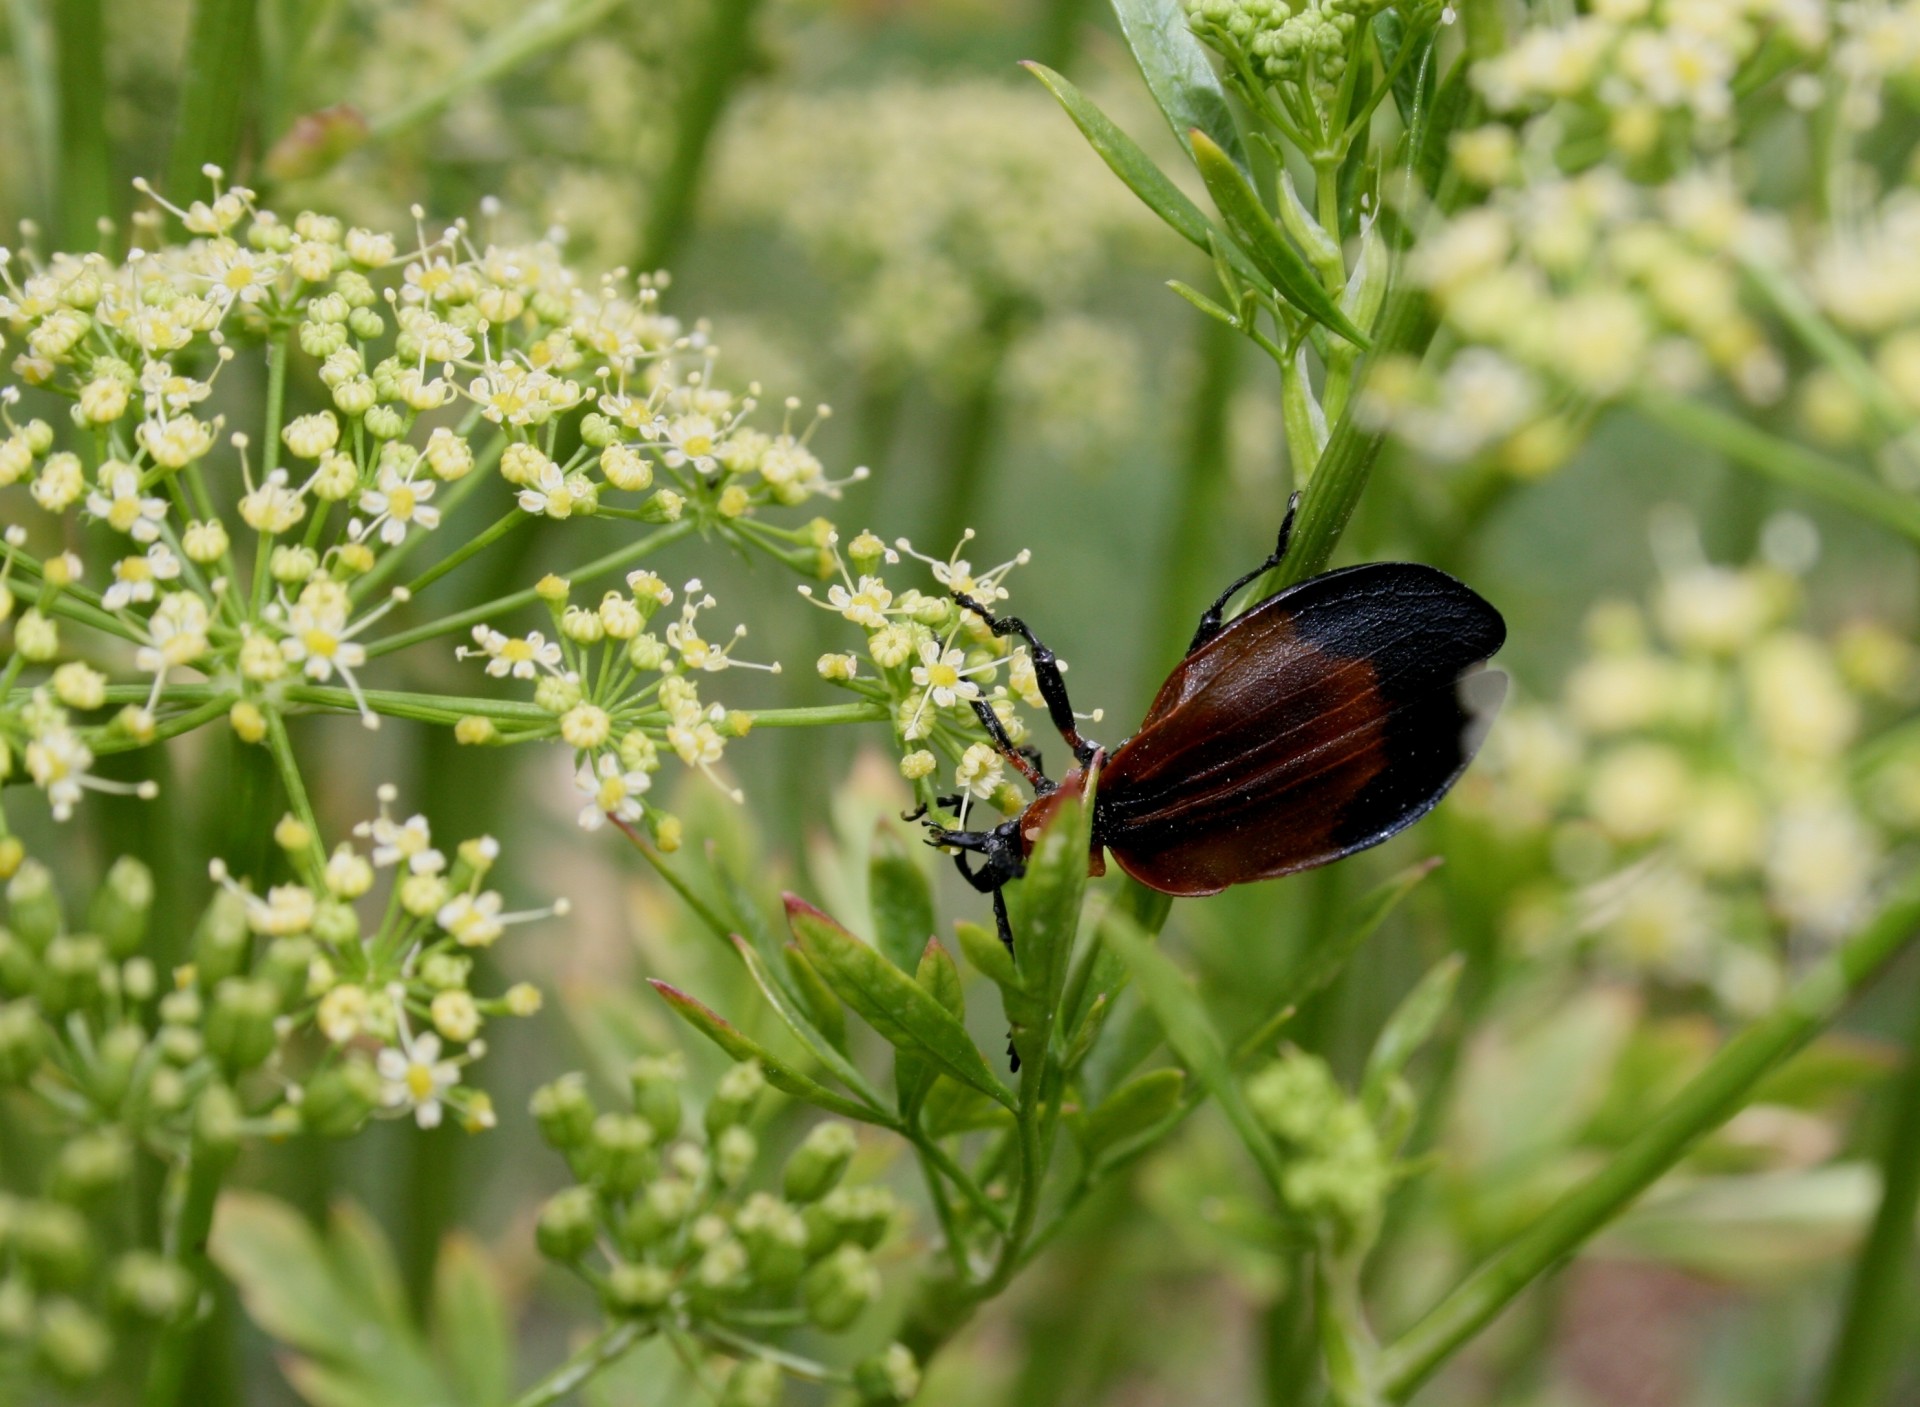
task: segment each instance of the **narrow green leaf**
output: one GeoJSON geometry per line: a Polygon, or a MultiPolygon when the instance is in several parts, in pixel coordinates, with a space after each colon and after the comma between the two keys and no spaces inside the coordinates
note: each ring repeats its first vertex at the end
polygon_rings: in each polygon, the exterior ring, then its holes
{"type": "Polygon", "coordinates": [[[1430,100],[1434,82],[1431,60],[1433,29],[1425,25],[1411,32],[1397,9],[1387,9],[1374,17],[1373,28],[1381,62],[1389,72],[1399,63],[1403,46],[1410,42],[1419,47],[1398,70],[1391,92],[1403,126],[1411,128],[1417,111],[1425,106],[1423,98],[1430,100]]]}
{"type": "Polygon", "coordinates": [[[1273,1188],[1280,1187],[1281,1163],[1273,1142],[1254,1116],[1233,1073],[1220,1035],[1197,993],[1177,966],[1148,939],[1132,921],[1115,914],[1105,937],[1129,966],[1141,996],[1158,1021],[1168,1043],[1219,1104],[1273,1188]]]}
{"type": "Polygon", "coordinates": [[[956,921],[955,928],[961,950],[973,967],[1005,992],[1010,989],[1024,997],[1024,990],[1014,964],[1013,956],[1000,941],[997,935],[985,926],[964,921],[956,921]]]}
{"type": "Polygon", "coordinates": [[[1010,910],[1015,936],[1015,962],[1023,988],[1033,999],[1028,1021],[1014,1023],[1013,1040],[1023,1063],[1022,1085],[1044,1078],[1079,925],[1089,863],[1095,778],[1089,778],[1082,796],[1063,803],[1034,843],[1024,879],[1012,890],[1010,910]]]}
{"type": "Polygon", "coordinates": [[[456,1230],[442,1242],[436,1265],[432,1294],[432,1323],[435,1346],[444,1377],[460,1391],[460,1400],[481,1407],[508,1401],[513,1381],[512,1344],[508,1313],[496,1270],[479,1242],[468,1233],[456,1230]]]}
{"type": "Polygon", "coordinates": [[[705,1035],[736,1061],[756,1060],[761,1066],[768,1082],[775,1088],[830,1111],[868,1122],[879,1122],[871,1110],[832,1091],[785,1062],[697,1000],[662,981],[649,978],[649,983],[688,1024],[705,1035]]]}
{"type": "Polygon", "coordinates": [[[1179,1109],[1185,1089],[1185,1073],[1169,1066],[1133,1078],[1118,1088],[1096,1108],[1074,1121],[1074,1129],[1090,1162],[1097,1162],[1103,1154],[1155,1129],[1179,1109]]]}
{"type": "MultiPolygon", "coordinates": [[[[915,982],[964,1025],[965,1014],[963,989],[957,966],[935,939],[928,937],[915,973],[915,982]]],[[[902,1114],[909,1117],[922,1101],[938,1072],[918,1056],[901,1049],[896,1052],[895,1075],[902,1114]]]]}
{"type": "Polygon", "coordinates": [[[1416,886],[1443,863],[1438,856],[1411,865],[1361,896],[1329,941],[1316,946],[1284,984],[1285,1006],[1295,1008],[1330,983],[1416,886]]]}
{"type": "Polygon", "coordinates": [[[254,95],[259,65],[256,60],[256,0],[195,0],[189,25],[184,74],[169,166],[169,196],[179,205],[200,197],[208,190],[201,168],[208,163],[219,164],[232,176],[247,112],[254,95]]]}
{"type": "Polygon", "coordinates": [[[869,900],[877,949],[903,971],[913,971],[934,929],[935,921],[931,888],[927,877],[891,826],[883,821],[876,826],[869,857],[869,900]]]}
{"type": "Polygon", "coordinates": [[[847,1030],[844,1007],[812,967],[796,944],[789,942],[782,946],[782,954],[791,982],[791,988],[813,1025],[827,1042],[842,1052],[847,1051],[847,1030]]]}
{"type": "Polygon", "coordinates": [[[380,1228],[356,1202],[336,1201],[329,1213],[328,1250],[337,1280],[356,1304],[377,1319],[395,1327],[396,1332],[411,1327],[411,1311],[398,1264],[380,1228]]]}
{"type": "Polygon", "coordinates": [[[921,1106],[921,1123],[926,1133],[936,1138],[962,1133],[1012,1127],[1014,1120],[1011,1111],[970,1087],[939,1074],[934,1080],[921,1106]]]}
{"type": "Polygon", "coordinates": [[[1289,241],[1234,163],[1205,133],[1197,129],[1187,134],[1202,176],[1229,232],[1284,299],[1312,318],[1344,336],[1360,348],[1371,347],[1371,341],[1347,318],[1300,252],[1289,241]]]}
{"type": "MultiPolygon", "coordinates": [[[[1215,231],[1211,221],[1123,130],[1066,78],[1041,64],[1029,61],[1022,65],[1046,86],[1109,168],[1155,214],[1176,233],[1205,252],[1215,231]]],[[[1243,254],[1235,248],[1230,255],[1243,265],[1248,277],[1255,273],[1243,254]]]]}
{"type": "Polygon", "coordinates": [[[881,1095],[842,1051],[824,1037],[795,998],[777,981],[765,962],[746,940],[735,935],[732,941],[762,994],[798,1042],[847,1088],[877,1111],[886,1106],[881,1095]]]}
{"type": "Polygon", "coordinates": [[[1463,61],[1456,64],[1436,91],[1417,130],[1420,141],[1409,150],[1415,173],[1430,193],[1437,191],[1446,166],[1451,136],[1469,111],[1472,95],[1467,79],[1467,64],[1463,61]]]}
{"type": "Polygon", "coordinates": [[[1202,131],[1243,173],[1249,169],[1247,154],[1223,88],[1200,41],[1192,34],[1180,0],[1111,0],[1125,39],[1154,98],[1178,140],[1185,144],[1189,130],[1202,131]]]}
{"type": "Polygon", "coordinates": [[[1451,1003],[1464,964],[1460,954],[1451,954],[1428,971],[1396,1008],[1377,1037],[1365,1067],[1362,1091],[1370,1106],[1380,1097],[1389,1082],[1398,1076],[1415,1053],[1429,1039],[1451,1003]]]}
{"type": "Polygon", "coordinates": [[[890,1044],[922,1056],[948,1074],[1013,1108],[1013,1094],[994,1077],[980,1052],[957,1019],[916,982],[821,911],[790,894],[786,898],[790,925],[801,947],[827,984],[890,1044]]]}
{"type": "Polygon", "coordinates": [[[1167,286],[1201,312],[1236,330],[1242,327],[1241,320],[1233,313],[1210,300],[1188,285],[1178,280],[1169,280],[1167,286]]]}
{"type": "Polygon", "coordinates": [[[250,1318],[276,1340],[306,1352],[329,1353],[350,1342],[359,1316],[338,1290],[321,1240],[308,1223],[289,1205],[262,1194],[228,1191],[219,1201],[208,1249],[211,1259],[237,1288],[250,1318]]]}

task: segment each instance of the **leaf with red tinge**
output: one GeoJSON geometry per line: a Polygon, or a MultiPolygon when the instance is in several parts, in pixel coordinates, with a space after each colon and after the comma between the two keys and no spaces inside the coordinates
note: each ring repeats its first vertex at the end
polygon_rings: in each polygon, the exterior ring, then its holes
{"type": "Polygon", "coordinates": [[[893,1046],[921,1057],[945,1073],[1012,1109],[1015,1097],[992,1073],[960,1021],[925,989],[819,909],[790,894],[785,896],[790,927],[813,967],[840,998],[893,1046]]]}
{"type": "Polygon", "coordinates": [[[680,1016],[737,1061],[758,1061],[768,1082],[777,1089],[825,1109],[860,1121],[879,1122],[868,1108],[834,1092],[789,1065],[694,998],[664,982],[650,978],[649,983],[680,1016]]]}

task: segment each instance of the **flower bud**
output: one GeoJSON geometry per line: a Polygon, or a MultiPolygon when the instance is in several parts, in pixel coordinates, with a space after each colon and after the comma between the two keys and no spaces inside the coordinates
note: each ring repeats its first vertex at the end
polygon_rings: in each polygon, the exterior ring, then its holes
{"type": "Polygon", "coordinates": [[[40,1001],[49,1016],[61,1016],[90,1007],[101,997],[104,983],[103,973],[110,970],[104,945],[97,938],[87,935],[61,935],[47,945],[41,977],[40,1001]]]}
{"type": "Polygon", "coordinates": [[[330,1138],[344,1138],[358,1131],[380,1102],[382,1088],[378,1074],[369,1062],[359,1059],[347,1059],[319,1073],[306,1086],[299,1110],[303,1126],[313,1133],[330,1138]]]}
{"type": "Polygon", "coordinates": [[[810,1320],[820,1328],[835,1331],[847,1328],[880,1292],[879,1275],[867,1253],[857,1245],[848,1244],[840,1247],[812,1267],[803,1278],[802,1291],[810,1320]]]}
{"type": "Polygon", "coordinates": [[[912,1352],[897,1341],[883,1351],[862,1360],[854,1369],[854,1383],[863,1403],[878,1407],[882,1404],[899,1404],[908,1402],[918,1393],[921,1380],[920,1368],[912,1352]]]}
{"type": "Polygon", "coordinates": [[[709,1135],[716,1138],[726,1129],[745,1120],[765,1086],[765,1078],[757,1062],[747,1061],[733,1066],[721,1079],[706,1109],[704,1122],[709,1135]]]}
{"type": "Polygon", "coordinates": [[[693,1185],[678,1177],[668,1177],[651,1182],[627,1210],[620,1228],[624,1243],[638,1252],[676,1233],[691,1213],[698,1197],[693,1185]]]}
{"type": "Polygon", "coordinates": [[[735,1217],[735,1229],[746,1249],[756,1283],[764,1287],[778,1288],[790,1285],[798,1279],[806,1265],[807,1230],[804,1219],[796,1209],[768,1193],[755,1193],[735,1217]]]}
{"type": "Polygon", "coordinates": [[[98,1038],[91,1082],[93,1097],[97,1104],[110,1109],[119,1107],[132,1085],[134,1075],[148,1044],[146,1033],[137,1025],[129,1023],[114,1026],[98,1038]]]}
{"type": "Polygon", "coordinates": [[[0,1006],[0,1088],[22,1082],[37,1070],[45,1054],[48,1042],[47,1029],[35,1003],[25,998],[0,1006]]]}
{"type": "Polygon", "coordinates": [[[206,1039],[209,1052],[232,1076],[255,1067],[265,1060],[277,1043],[275,1024],[281,1005],[279,993],[272,982],[253,978],[229,977],[215,987],[206,1026],[206,1039]]]}
{"type": "Polygon", "coordinates": [[[724,1235],[708,1246],[695,1268],[694,1277],[700,1288],[715,1295],[731,1294],[747,1288],[749,1261],[746,1251],[739,1241],[728,1235],[724,1235]]]}
{"type": "Polygon", "coordinates": [[[719,1400],[719,1407],[777,1407],[783,1396],[783,1381],[779,1368],[765,1359],[745,1359],[736,1364],[729,1375],[719,1400]]]}
{"type": "Polygon", "coordinates": [[[350,313],[347,320],[347,326],[354,336],[363,341],[374,341],[385,334],[385,320],[371,306],[358,306],[350,313]]]}
{"type": "Polygon", "coordinates": [[[124,1134],[113,1128],[78,1134],[61,1148],[50,1175],[49,1188],[51,1195],[60,1201],[75,1205],[83,1205],[97,1200],[124,1184],[132,1171],[132,1150],[124,1134]]]}
{"type": "Polygon", "coordinates": [[[593,1124],[588,1159],[593,1185],[612,1196],[621,1197],[630,1195],[658,1172],[659,1160],[654,1150],[654,1134],[648,1123],[637,1116],[609,1113],[600,1116],[593,1124]]]}
{"type": "Polygon", "coordinates": [[[565,1153],[584,1147],[592,1133],[597,1112],[586,1090],[584,1075],[569,1073],[535,1091],[530,1103],[530,1111],[548,1145],[565,1153]]]}
{"type": "Polygon", "coordinates": [[[320,899],[315,906],[311,930],[316,940],[330,948],[341,949],[358,942],[361,932],[358,914],[349,904],[330,899],[320,899]]]}
{"type": "Polygon", "coordinates": [[[658,1310],[668,1302],[674,1285],[672,1273],[664,1268],[647,1264],[619,1264],[611,1270],[606,1279],[606,1297],[613,1312],[634,1315],[646,1315],[658,1310]]]}
{"type": "Polygon", "coordinates": [[[103,939],[110,954],[124,959],[139,948],[145,936],[154,893],[154,882],[150,869],[132,856],[123,856],[114,863],[95,895],[89,910],[89,922],[94,931],[103,939]]]}
{"type": "Polygon", "coordinates": [[[247,963],[251,940],[244,899],[223,888],[215,892],[196,929],[193,952],[195,972],[202,990],[210,990],[221,981],[240,972],[247,963]]]}
{"type": "Polygon", "coordinates": [[[366,411],[363,420],[367,433],[382,441],[395,441],[407,432],[409,417],[396,407],[387,405],[374,405],[366,411]]]}
{"type": "Polygon", "coordinates": [[[45,1303],[40,1312],[34,1343],[35,1356],[52,1377],[71,1385],[80,1385],[97,1378],[105,1369],[111,1357],[112,1341],[106,1330],[92,1313],[74,1301],[64,1298],[55,1298],[45,1303]]]}
{"type": "Polygon", "coordinates": [[[682,1115],[680,1084],[684,1074],[684,1063],[677,1053],[663,1057],[641,1057],[634,1062],[629,1072],[635,1113],[651,1127],[656,1142],[664,1143],[672,1139],[679,1131],[682,1115]]]}
{"type": "Polygon", "coordinates": [[[856,1138],[852,1127],[843,1122],[831,1121],[816,1126],[789,1159],[783,1173],[783,1188],[787,1199],[803,1204],[817,1201],[833,1189],[843,1175],[856,1148],[856,1138]]]}
{"type": "Polygon", "coordinates": [[[213,1083],[202,1091],[195,1105],[193,1123],[193,1156],[210,1167],[221,1168],[230,1163],[239,1150],[243,1112],[236,1096],[225,1084],[213,1083]]]}
{"type": "Polygon", "coordinates": [[[818,1257],[846,1242],[870,1249],[878,1245],[890,1228],[897,1208],[892,1195],[883,1188],[872,1187],[842,1188],[830,1192],[819,1202],[806,1209],[809,1237],[809,1254],[818,1257]]]}
{"type": "Polygon", "coordinates": [[[36,954],[43,952],[62,927],[63,917],[60,903],[50,871],[38,860],[28,859],[21,863],[6,887],[12,931],[36,954]]]}
{"type": "Polygon", "coordinates": [[[0,996],[22,996],[37,990],[40,982],[40,964],[33,952],[8,929],[0,926],[0,996]]]}
{"type": "Polygon", "coordinates": [[[714,1145],[714,1167],[716,1177],[723,1186],[731,1189],[739,1186],[748,1176],[758,1155],[758,1139],[744,1126],[736,1125],[722,1131],[714,1145]]]}
{"type": "Polygon", "coordinates": [[[84,1216],[70,1207],[49,1201],[35,1201],[23,1205],[15,1218],[11,1240],[16,1255],[33,1271],[38,1282],[60,1289],[83,1281],[93,1261],[94,1245],[84,1216]]]}
{"type": "Polygon", "coordinates": [[[542,1207],[537,1218],[536,1239],[541,1253],[551,1259],[564,1263],[578,1260],[592,1248],[597,1234],[597,1205],[595,1195],[589,1188],[576,1186],[564,1190],[552,1197],[542,1207]]]}
{"type": "Polygon", "coordinates": [[[275,940],[266,948],[257,970],[257,977],[270,985],[275,993],[277,1010],[288,1009],[304,995],[310,968],[319,951],[318,946],[310,937],[283,937],[275,940]]]}
{"type": "Polygon", "coordinates": [[[197,1292],[193,1277],[181,1265],[153,1252],[136,1250],[122,1256],[114,1263],[109,1288],[110,1301],[119,1309],[138,1318],[159,1324],[178,1322],[193,1305],[197,1292]]]}

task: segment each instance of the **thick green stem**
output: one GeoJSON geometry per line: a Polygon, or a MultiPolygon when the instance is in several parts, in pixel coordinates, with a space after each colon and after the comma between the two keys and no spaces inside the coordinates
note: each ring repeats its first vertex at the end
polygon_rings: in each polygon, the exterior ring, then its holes
{"type": "Polygon", "coordinates": [[[1920,502],[1898,493],[1851,467],[1773,435],[1704,402],[1644,391],[1632,403],[1641,416],[1679,435],[1724,454],[1731,462],[1779,483],[1833,502],[1915,541],[1920,541],[1920,502]]]}
{"type": "MultiPolygon", "coordinates": [[[[187,1168],[185,1193],[169,1244],[170,1254],[192,1274],[198,1284],[206,1285],[210,1271],[205,1251],[215,1206],[226,1165],[224,1161],[194,1156],[187,1168]]],[[[143,1402],[144,1407],[173,1407],[182,1402],[187,1372],[204,1319],[192,1318],[163,1329],[152,1350],[143,1402]]]]}
{"type": "Polygon", "coordinates": [[[257,73],[255,0],[195,0],[188,36],[186,64],[169,168],[169,196],[182,205],[204,190],[202,166],[213,162],[232,174],[240,145],[242,129],[257,73]]]}
{"type": "Polygon", "coordinates": [[[1812,1039],[1920,928],[1920,876],[1912,877],[1869,925],[1829,955],[1793,987],[1777,1010],[1736,1037],[1607,1165],[1560,1200],[1500,1252],[1469,1275],[1383,1355],[1380,1383],[1387,1399],[1403,1402],[1461,1347],[1485,1327],[1523,1291],[1624,1210],[1703,1138],[1744,1107],[1760,1080],[1812,1039]]]}
{"type": "Polygon", "coordinates": [[[1870,1407],[1890,1401],[1901,1350],[1909,1345],[1913,1322],[1912,1284],[1916,1209],[1920,1209],[1920,993],[1915,996],[1916,1027],[1909,1046],[1908,1063],[1895,1100],[1882,1163],[1882,1194],[1877,1214],[1857,1262],[1845,1314],[1830,1361],[1823,1407],[1870,1407]]]}
{"type": "Polygon", "coordinates": [[[713,0],[710,26],[691,52],[698,55],[698,67],[687,90],[675,103],[679,118],[669,163],[652,191],[636,266],[649,272],[669,263],[691,222],[708,146],[732,93],[749,66],[753,48],[753,21],[761,0],[713,0]]]}
{"type": "Polygon", "coordinates": [[[98,247],[98,222],[111,216],[114,207],[112,169],[100,76],[106,44],[101,0],[59,0],[46,9],[52,24],[57,78],[57,167],[46,175],[54,197],[55,234],[61,249],[77,251],[98,247]]]}
{"type": "Polygon", "coordinates": [[[416,594],[494,543],[518,526],[529,521],[529,515],[517,506],[505,515],[415,578],[405,588],[409,594],[416,594]]]}
{"type": "Polygon", "coordinates": [[[637,1321],[630,1321],[604,1331],[586,1346],[516,1399],[511,1407],[545,1407],[561,1401],[589,1379],[622,1357],[652,1332],[651,1326],[637,1321]]]}
{"type": "MultiPolygon", "coordinates": [[[[490,623],[538,600],[537,590],[531,587],[367,644],[369,657],[383,655],[429,639],[462,632],[477,624],[490,623]]],[[[692,518],[682,518],[605,555],[558,573],[577,584],[630,564],[692,532],[697,525],[692,518]]]]}

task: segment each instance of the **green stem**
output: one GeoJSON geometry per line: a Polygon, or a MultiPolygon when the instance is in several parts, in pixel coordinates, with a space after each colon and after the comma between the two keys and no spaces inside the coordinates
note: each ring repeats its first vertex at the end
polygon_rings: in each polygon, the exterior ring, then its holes
{"type": "MultiPolygon", "coordinates": [[[[173,1257],[193,1275],[197,1283],[205,1286],[210,1274],[205,1248],[226,1163],[194,1155],[186,1170],[186,1191],[168,1248],[173,1257]]],[[[152,1350],[143,1402],[144,1407],[173,1407],[182,1402],[186,1376],[203,1318],[190,1318],[163,1329],[152,1350]]]]}
{"type": "Polygon", "coordinates": [[[602,1332],[585,1347],[514,1400],[512,1407],[545,1407],[561,1401],[592,1377],[618,1360],[652,1332],[651,1327],[639,1321],[629,1321],[602,1332]]]}
{"type": "Polygon", "coordinates": [[[714,0],[710,25],[695,51],[700,65],[689,86],[675,104],[679,117],[668,165],[652,191],[636,266],[643,271],[658,270],[672,259],[689,226],[710,141],[733,90],[748,69],[753,52],[753,21],[761,0],[714,0]]]}
{"type": "MultiPolygon", "coordinates": [[[[275,335],[267,344],[267,396],[263,442],[261,448],[263,481],[278,468],[281,426],[284,411],[288,348],[286,335],[275,335]]],[[[259,543],[251,589],[251,610],[258,617],[266,604],[271,587],[269,566],[272,534],[263,532],[259,535],[259,543]]]]}
{"type": "Polygon", "coordinates": [[[185,70],[169,168],[169,196],[182,205],[203,190],[202,165],[215,162],[232,175],[255,74],[256,9],[254,0],[195,0],[189,27],[185,70]]]}
{"type": "Polygon", "coordinates": [[[231,707],[236,695],[224,693],[210,699],[199,707],[159,722],[150,737],[136,740],[123,734],[102,738],[88,738],[88,746],[97,756],[137,750],[195,730],[221,716],[231,707]]]}
{"type": "Polygon", "coordinates": [[[1638,394],[1631,404],[1646,419],[1674,433],[1724,454],[1732,462],[1773,481],[1831,501],[1910,539],[1920,542],[1920,502],[1895,492],[1853,468],[1775,436],[1708,404],[1650,391],[1638,394]]]}
{"type": "MultiPolygon", "coordinates": [[[[1846,1310],[1828,1368],[1824,1407],[1869,1407],[1892,1400],[1893,1379],[1902,1349],[1908,1345],[1912,1322],[1911,1290],[1916,1208],[1920,1210],[1920,1023],[1918,1019],[1909,1048],[1907,1067],[1896,1097],[1882,1163],[1882,1196],[1874,1221],[1857,1262],[1846,1310]]],[[[1915,1016],[1920,1020],[1920,993],[1916,993],[1915,1016]]]]}
{"type": "Polygon", "coordinates": [[[1910,878],[1868,926],[1835,950],[1791,989],[1777,1010],[1728,1043],[1686,1087],[1598,1172],[1558,1201],[1501,1251],[1465,1278],[1383,1355],[1379,1385],[1388,1400],[1403,1401],[1534,1281],[1568,1257],[1672,1167],[1704,1137],[1744,1107],[1761,1080],[1815,1036],[1860,988],[1909,942],[1920,923],[1920,877],[1910,878]]]}
{"type": "Polygon", "coordinates": [[[516,506],[505,515],[415,578],[405,589],[411,595],[415,595],[497,541],[516,527],[530,521],[529,514],[516,506]]]}
{"type": "Polygon", "coordinates": [[[1505,48],[1505,18],[1502,12],[1502,0],[1464,0],[1463,5],[1468,58],[1477,60],[1488,58],[1498,54],[1505,48]]]}
{"type": "Polygon", "coordinates": [[[1757,257],[1745,256],[1740,263],[1752,282],[1804,344],[1845,380],[1862,399],[1888,434],[1899,437],[1912,427],[1912,417],[1859,349],[1830,323],[1796,283],[1785,272],[1757,257]]]}
{"type": "Polygon", "coordinates": [[[58,165],[47,176],[54,195],[55,235],[62,250],[81,251],[99,247],[98,222],[110,217],[114,208],[112,167],[100,78],[106,42],[101,0],[59,0],[46,8],[52,25],[56,67],[58,165]]]}
{"type": "Polygon", "coordinates": [[[268,707],[262,710],[267,722],[267,743],[294,813],[307,827],[309,834],[309,848],[316,865],[325,866],[326,854],[317,820],[294,754],[284,718],[278,708],[268,707]]]}
{"type": "MultiPolygon", "coordinates": [[[[426,640],[460,632],[526,606],[539,599],[536,588],[528,588],[367,644],[368,656],[377,657],[426,640]]],[[[612,552],[559,573],[570,581],[581,582],[629,564],[691,533],[697,525],[692,518],[682,518],[612,552]]]]}
{"type": "Polygon", "coordinates": [[[890,717],[890,711],[884,703],[868,702],[781,709],[733,711],[749,719],[753,728],[795,728],[884,721],[890,717]]]}

